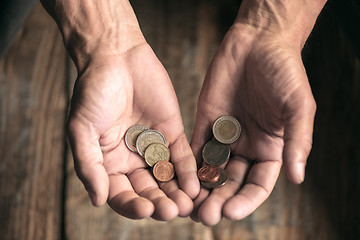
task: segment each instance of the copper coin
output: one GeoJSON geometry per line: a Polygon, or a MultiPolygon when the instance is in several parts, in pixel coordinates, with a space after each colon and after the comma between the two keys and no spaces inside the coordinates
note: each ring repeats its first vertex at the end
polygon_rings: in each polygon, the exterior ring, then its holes
{"type": "Polygon", "coordinates": [[[220,170],[220,175],[219,179],[215,182],[211,182],[201,181],[201,183],[205,188],[210,189],[217,188],[222,186],[226,183],[228,179],[228,175],[226,170],[221,168],[218,168],[219,172],[220,170]]]}
{"type": "Polygon", "coordinates": [[[153,174],[155,178],[159,181],[163,182],[167,182],[171,180],[174,177],[175,173],[174,165],[171,162],[167,161],[160,161],[156,163],[153,168],[153,174]]]}
{"type": "Polygon", "coordinates": [[[212,182],[217,182],[220,176],[220,172],[217,167],[208,165],[203,167],[198,170],[198,177],[201,181],[212,182]]]}

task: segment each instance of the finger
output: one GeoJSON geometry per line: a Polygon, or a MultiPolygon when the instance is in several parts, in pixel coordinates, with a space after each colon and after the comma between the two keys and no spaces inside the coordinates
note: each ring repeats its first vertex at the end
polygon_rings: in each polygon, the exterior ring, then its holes
{"type": "Polygon", "coordinates": [[[126,176],[122,174],[112,175],[108,178],[110,178],[110,184],[109,197],[108,204],[113,210],[119,214],[128,218],[135,219],[140,219],[144,218],[149,217],[154,213],[154,206],[152,202],[145,198],[141,197],[135,193],[133,188],[132,188],[131,184],[126,176]]]}
{"type": "Polygon", "coordinates": [[[207,116],[198,112],[196,118],[196,120],[190,145],[199,167],[201,166],[203,161],[202,158],[202,149],[206,142],[210,139],[211,135],[211,132],[212,120],[207,116]]]}
{"type": "Polygon", "coordinates": [[[179,211],[177,206],[174,201],[167,197],[163,191],[159,189],[159,187],[149,170],[145,169],[138,169],[128,175],[130,181],[135,191],[141,196],[147,199],[152,202],[155,207],[154,213],[153,213],[152,217],[157,220],[161,220],[166,221],[170,220],[174,218],[178,215],[179,211]]]}
{"type": "Polygon", "coordinates": [[[198,215],[198,211],[201,205],[209,195],[210,194],[209,190],[205,189],[206,188],[201,187],[199,195],[194,199],[194,208],[190,216],[192,220],[196,222],[200,222],[199,216],[198,215]]]}
{"type": "Polygon", "coordinates": [[[294,109],[290,109],[287,116],[284,134],[284,150],[283,155],[286,172],[289,179],[291,181],[298,184],[304,181],[306,164],[312,145],[312,139],[314,119],[316,108],[315,102],[310,92],[307,96],[303,96],[297,99],[293,99],[291,105],[295,106],[294,109]]]}
{"type": "Polygon", "coordinates": [[[199,181],[197,177],[197,168],[195,159],[192,151],[184,133],[182,133],[169,147],[171,154],[171,161],[174,165],[176,173],[179,183],[181,189],[193,200],[199,193],[200,189],[200,185],[199,181]]]}
{"type": "Polygon", "coordinates": [[[179,188],[178,182],[175,180],[173,180],[167,183],[159,183],[160,187],[168,197],[174,201],[178,207],[180,217],[188,217],[193,209],[193,202],[191,198],[181,190],[179,188]]]}
{"type": "Polygon", "coordinates": [[[260,162],[255,162],[251,167],[248,175],[245,182],[244,186],[241,187],[240,191],[226,202],[223,208],[223,216],[231,220],[239,220],[244,218],[251,214],[258,206],[265,201],[270,194],[275,184],[279,174],[281,166],[281,160],[276,160],[272,161],[268,161],[260,162]]]}
{"type": "Polygon", "coordinates": [[[108,174],[102,164],[103,162],[103,157],[98,140],[99,138],[94,129],[91,125],[85,125],[76,120],[69,120],[68,131],[69,140],[74,158],[75,171],[87,190],[92,203],[95,206],[102,206],[106,201],[108,196],[109,184],[108,174]]]}
{"type": "MultiPolygon", "coordinates": [[[[212,123],[208,116],[203,114],[198,111],[197,113],[196,120],[190,145],[197,163],[199,169],[203,164],[202,149],[205,144],[211,136],[211,125],[212,123]]],[[[209,190],[205,189],[206,188],[201,187],[198,196],[194,200],[194,208],[190,216],[192,220],[197,221],[195,222],[200,222],[200,219],[198,213],[201,205],[210,194],[209,190]]],[[[199,110],[199,103],[198,108],[199,110]]],[[[200,98],[199,101],[200,104],[200,98]]]]}
{"type": "Polygon", "coordinates": [[[234,156],[229,162],[226,169],[228,173],[228,180],[225,185],[219,188],[213,190],[210,195],[202,204],[199,209],[198,214],[199,218],[203,224],[208,226],[212,226],[216,224],[221,220],[222,216],[222,209],[226,201],[231,198],[234,194],[238,192],[244,181],[249,167],[249,162],[245,159],[238,156],[234,156]]]}

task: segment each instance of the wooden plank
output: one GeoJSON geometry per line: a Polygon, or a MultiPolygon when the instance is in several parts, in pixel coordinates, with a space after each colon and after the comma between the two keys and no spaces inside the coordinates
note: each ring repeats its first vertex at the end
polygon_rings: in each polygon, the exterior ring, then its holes
{"type": "Polygon", "coordinates": [[[308,173],[311,178],[311,186],[309,186],[309,194],[313,195],[321,204],[324,211],[323,218],[313,224],[314,233],[317,225],[321,225],[320,221],[326,218],[331,226],[323,231],[330,235],[327,239],[360,239],[360,224],[359,220],[360,212],[360,181],[358,173],[360,169],[360,129],[359,125],[360,119],[360,61],[356,57],[354,50],[335,20],[329,15],[325,15],[320,19],[317,31],[313,33],[305,60],[314,95],[317,100],[318,110],[315,126],[315,140],[311,160],[308,167],[308,173]]]}
{"type": "MultiPolygon", "coordinates": [[[[129,220],[119,216],[106,206],[99,208],[92,207],[84,189],[74,173],[71,156],[69,155],[67,172],[66,213],[66,238],[71,239],[200,239],[217,239],[221,240],[240,239],[248,240],[259,239],[269,240],[336,239],[359,239],[359,192],[360,180],[357,174],[360,170],[358,161],[360,157],[359,134],[359,87],[360,65],[342,33],[329,15],[325,12],[311,38],[305,51],[305,62],[318,105],[315,133],[314,147],[309,162],[306,181],[302,186],[296,186],[289,183],[286,176],[282,173],[270,198],[252,215],[241,221],[222,220],[217,226],[210,228],[193,222],[189,219],[176,219],[168,223],[159,222],[149,219],[137,221],[129,220]],[[343,78],[350,79],[345,84],[343,78]]],[[[147,40],[168,71],[177,93],[187,136],[191,136],[195,115],[197,98],[207,66],[222,37],[231,23],[236,13],[237,1],[176,1],[138,0],[132,2],[147,40]]],[[[77,76],[72,67],[72,80],[77,76]]]]}
{"type": "Polygon", "coordinates": [[[61,233],[61,215],[63,166],[64,132],[65,109],[66,105],[65,88],[65,53],[60,35],[55,24],[39,4],[32,11],[24,26],[6,56],[0,63],[0,213],[0,233],[1,239],[60,239],[61,233]]]}
{"type": "MultiPolygon", "coordinates": [[[[276,239],[360,239],[359,224],[360,208],[358,204],[360,199],[359,158],[360,160],[359,98],[360,63],[330,15],[324,14],[312,36],[305,53],[305,63],[318,105],[314,146],[308,166],[306,183],[301,186],[290,185],[282,173],[273,194],[257,211],[245,220],[232,222],[225,220],[211,229],[186,219],[176,219],[169,223],[157,222],[150,219],[135,221],[120,217],[107,207],[97,208],[92,207],[82,186],[74,173],[71,156],[68,156],[66,175],[67,179],[65,227],[67,238],[74,239],[276,239]]],[[[61,196],[63,171],[62,166],[64,117],[66,108],[65,72],[69,72],[73,81],[76,75],[72,66],[65,68],[65,55],[57,28],[39,5],[32,13],[26,25],[7,55],[0,63],[0,210],[0,235],[2,239],[59,239],[61,235],[61,196]]],[[[228,25],[235,8],[231,0],[223,3],[183,1],[140,1],[133,2],[146,37],[169,72],[178,95],[187,136],[191,136],[195,113],[197,97],[208,63],[228,25]],[[220,16],[229,16],[225,22],[219,22],[220,16]]]]}

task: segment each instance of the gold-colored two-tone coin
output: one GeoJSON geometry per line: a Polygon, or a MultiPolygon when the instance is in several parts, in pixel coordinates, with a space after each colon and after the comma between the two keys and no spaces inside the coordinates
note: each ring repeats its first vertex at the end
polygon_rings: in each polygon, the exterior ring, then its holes
{"type": "Polygon", "coordinates": [[[144,131],[148,130],[148,127],[141,125],[134,125],[128,129],[125,135],[125,143],[129,150],[130,150],[133,152],[137,152],[136,145],[136,141],[139,135],[144,131]]]}
{"type": "Polygon", "coordinates": [[[139,135],[136,141],[136,147],[137,151],[140,155],[140,156],[144,157],[145,150],[146,150],[148,146],[154,143],[159,143],[166,144],[166,141],[164,137],[159,131],[153,130],[146,130],[139,135]]]}
{"type": "Polygon", "coordinates": [[[214,166],[218,166],[223,164],[229,159],[230,155],[230,146],[226,144],[219,143],[215,138],[213,139],[207,143],[205,145],[202,151],[202,156],[204,161],[208,164],[214,166]]]}
{"type": "Polygon", "coordinates": [[[146,149],[144,155],[145,160],[147,164],[151,167],[153,167],[157,162],[162,161],[169,161],[170,159],[170,151],[164,144],[160,143],[151,143],[146,149]]]}
{"type": "Polygon", "coordinates": [[[220,142],[224,144],[229,144],[233,143],[240,137],[241,131],[241,126],[237,119],[231,116],[223,116],[221,117],[220,117],[214,122],[213,127],[213,133],[215,138],[220,142]]]}
{"type": "Polygon", "coordinates": [[[226,170],[221,168],[218,168],[219,172],[220,170],[220,175],[219,179],[215,182],[201,181],[201,183],[205,188],[210,189],[217,188],[222,186],[226,183],[228,179],[228,175],[226,170]]]}
{"type": "Polygon", "coordinates": [[[153,174],[155,178],[159,181],[163,182],[167,182],[174,178],[175,172],[174,166],[171,162],[167,161],[160,161],[155,164],[153,168],[153,174]]]}

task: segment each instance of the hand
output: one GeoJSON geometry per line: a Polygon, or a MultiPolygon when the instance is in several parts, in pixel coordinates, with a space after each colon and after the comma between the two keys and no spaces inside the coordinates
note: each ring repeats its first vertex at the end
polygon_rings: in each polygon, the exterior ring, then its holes
{"type": "Polygon", "coordinates": [[[232,154],[226,166],[229,176],[228,182],[223,186],[210,192],[202,188],[200,195],[195,201],[196,210],[192,217],[208,225],[213,225],[219,222],[223,216],[232,220],[243,219],[254,211],[270,194],[278,177],[283,161],[289,179],[295,183],[301,183],[304,179],[304,170],[306,162],[312,143],[313,122],[316,108],[315,104],[301,58],[301,48],[296,47],[282,38],[278,38],[272,34],[260,34],[251,27],[240,24],[235,24],[225,37],[212,62],[207,73],[199,99],[197,116],[191,145],[196,158],[200,163],[202,146],[208,141],[211,131],[211,127],[216,118],[225,115],[231,115],[238,119],[242,127],[242,132],[239,140],[230,146],[232,154]]]}
{"type": "Polygon", "coordinates": [[[74,157],[76,172],[88,191],[92,202],[96,206],[100,206],[107,200],[110,207],[123,216],[131,218],[143,218],[151,216],[159,220],[168,220],[178,216],[188,216],[194,207],[191,198],[195,198],[199,191],[199,183],[197,179],[195,159],[185,136],[177,99],[168,75],[148,45],[143,43],[121,54],[107,55],[92,59],[80,73],[74,90],[69,121],[69,137],[74,157]],[[127,149],[123,138],[128,128],[136,124],[141,124],[160,131],[165,136],[171,152],[171,160],[175,167],[178,180],[173,180],[167,183],[158,184],[153,177],[143,158],[127,149]]]}

